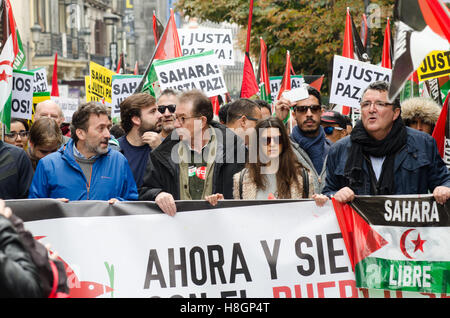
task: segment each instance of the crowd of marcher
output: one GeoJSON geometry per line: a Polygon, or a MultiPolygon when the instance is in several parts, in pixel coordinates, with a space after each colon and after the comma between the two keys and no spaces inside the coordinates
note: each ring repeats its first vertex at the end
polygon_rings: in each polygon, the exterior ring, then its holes
{"type": "MultiPolygon", "coordinates": [[[[435,141],[430,135],[440,113],[440,107],[430,99],[416,98],[402,102],[388,100],[388,83],[375,81],[364,92],[361,99],[361,117],[353,127],[349,118],[336,111],[326,109],[319,91],[308,86],[309,98],[294,102],[282,98],[274,103],[274,107],[261,100],[239,99],[222,106],[217,117],[213,112],[211,101],[200,91],[177,92],[170,90],[163,91],[157,100],[146,92],[132,95],[120,104],[121,116],[120,125],[113,125],[107,108],[99,103],[91,102],[81,105],[73,115],[68,132],[62,131],[64,117],[60,107],[51,100],[37,105],[33,124],[29,128],[28,121],[12,118],[10,131],[4,134],[4,142],[0,140],[0,199],[49,198],[65,202],[81,200],[101,200],[113,203],[133,200],[154,201],[164,213],[174,217],[177,211],[175,200],[207,200],[213,206],[226,199],[248,200],[297,199],[313,198],[320,207],[333,196],[339,202],[350,202],[357,195],[432,194],[438,203],[444,204],[450,196],[450,174],[439,154],[435,141]]],[[[0,263],[9,258],[8,249],[1,245],[2,232],[2,226],[7,216],[0,216],[0,263]]],[[[17,262],[24,272],[30,265],[26,262],[17,262]]],[[[8,288],[0,278],[0,291],[8,288]]],[[[31,293],[37,293],[34,284],[31,293]]]]}

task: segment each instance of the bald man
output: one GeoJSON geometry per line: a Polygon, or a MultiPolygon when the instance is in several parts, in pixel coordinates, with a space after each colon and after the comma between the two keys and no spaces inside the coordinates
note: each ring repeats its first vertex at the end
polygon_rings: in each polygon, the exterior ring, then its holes
{"type": "MultiPolygon", "coordinates": [[[[34,121],[35,121],[40,118],[47,117],[54,119],[57,123],[60,128],[64,122],[65,118],[61,108],[55,101],[51,100],[47,100],[37,104],[35,110],[34,121]]],[[[63,135],[64,143],[67,143],[70,139],[70,137],[64,136],[63,135]]]]}

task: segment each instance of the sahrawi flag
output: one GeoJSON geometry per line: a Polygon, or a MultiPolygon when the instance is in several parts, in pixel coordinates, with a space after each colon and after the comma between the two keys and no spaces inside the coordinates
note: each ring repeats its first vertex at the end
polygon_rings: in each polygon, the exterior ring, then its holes
{"type": "Polygon", "coordinates": [[[16,57],[19,52],[19,46],[16,33],[16,27],[11,6],[9,0],[3,0],[1,4],[1,22],[3,33],[3,39],[5,39],[0,48],[0,114],[1,114],[0,118],[2,123],[6,125],[9,131],[10,126],[11,110],[12,87],[13,83],[13,67],[16,57]]]}
{"type": "Polygon", "coordinates": [[[402,89],[405,83],[413,73],[421,64],[424,58],[432,51],[437,50],[448,51],[450,47],[450,22],[449,11],[446,6],[437,0],[397,0],[395,4],[394,13],[396,32],[394,47],[393,73],[389,94],[390,101],[396,98],[402,89]]]}
{"type": "Polygon", "coordinates": [[[431,195],[423,196],[411,195],[407,196],[359,196],[350,205],[338,203],[333,199],[336,214],[350,260],[354,269],[356,281],[356,287],[362,288],[429,293],[447,293],[450,289],[450,205],[439,205],[431,195]]]}

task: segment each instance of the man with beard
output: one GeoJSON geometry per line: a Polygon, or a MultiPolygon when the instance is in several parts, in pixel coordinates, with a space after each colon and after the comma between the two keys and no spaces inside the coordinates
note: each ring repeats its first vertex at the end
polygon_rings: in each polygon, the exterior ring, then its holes
{"type": "Polygon", "coordinates": [[[321,117],[322,113],[321,98],[320,92],[308,85],[309,98],[301,100],[294,103],[282,97],[276,104],[276,114],[282,121],[287,116],[290,107],[294,111],[297,124],[292,130],[291,139],[294,149],[301,164],[309,170],[314,180],[314,187],[315,193],[319,193],[323,190],[326,168],[326,158],[332,142],[327,139],[321,124],[321,117]]]}
{"type": "Polygon", "coordinates": [[[388,101],[389,86],[386,82],[378,81],[370,84],[363,93],[360,104],[361,108],[361,119],[355,126],[350,136],[340,140],[331,147],[327,162],[327,174],[325,187],[322,193],[328,196],[334,196],[335,200],[344,203],[352,201],[356,195],[391,195],[424,194],[432,193],[437,203],[444,204],[450,197],[450,173],[438,152],[435,140],[428,134],[405,126],[401,116],[400,100],[388,101]]]}
{"type": "Polygon", "coordinates": [[[178,94],[176,91],[169,89],[165,89],[161,94],[157,101],[158,109],[162,116],[158,122],[158,126],[161,130],[159,134],[161,141],[162,142],[166,137],[170,135],[175,128],[175,113],[176,107],[178,103],[178,94]]]}
{"type": "Polygon", "coordinates": [[[109,129],[110,124],[106,107],[98,103],[90,102],[80,106],[77,111],[73,114],[71,126],[71,140],[57,151],[41,159],[38,164],[29,192],[29,198],[47,198],[60,199],[64,201],[95,200],[107,200],[112,204],[119,200],[136,200],[138,196],[136,184],[126,158],[119,152],[107,148],[110,136],[109,129]]]}
{"type": "Polygon", "coordinates": [[[138,187],[142,186],[143,178],[150,152],[161,143],[157,126],[158,121],[163,117],[157,107],[155,98],[147,93],[138,93],[127,98],[120,104],[121,124],[126,134],[118,139],[120,145],[121,151],[127,159],[138,187]]]}

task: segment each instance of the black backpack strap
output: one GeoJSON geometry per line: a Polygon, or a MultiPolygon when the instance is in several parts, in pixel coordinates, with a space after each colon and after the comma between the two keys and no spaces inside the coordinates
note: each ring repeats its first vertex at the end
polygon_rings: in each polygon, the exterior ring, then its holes
{"type": "Polygon", "coordinates": [[[308,198],[309,196],[309,178],[308,171],[304,168],[302,168],[303,187],[303,198],[308,198]]]}

